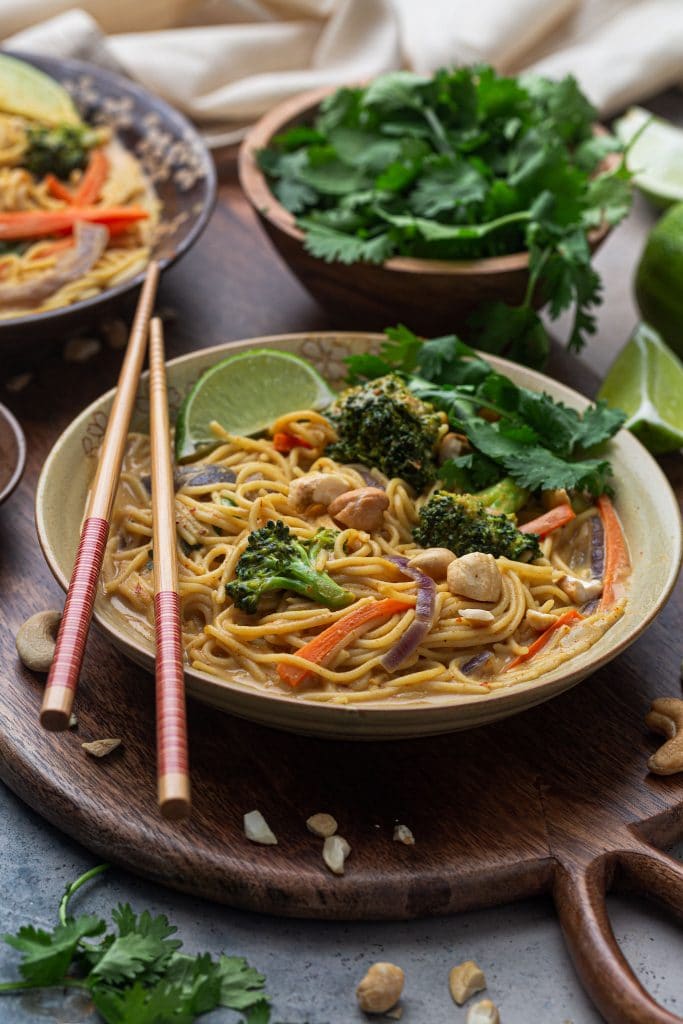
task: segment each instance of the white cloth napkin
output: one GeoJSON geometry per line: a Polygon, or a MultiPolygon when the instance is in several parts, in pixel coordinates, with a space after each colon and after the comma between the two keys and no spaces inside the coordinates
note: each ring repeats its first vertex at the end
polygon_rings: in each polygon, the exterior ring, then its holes
{"type": "Polygon", "coordinates": [[[485,60],[510,73],[529,67],[554,77],[572,72],[604,116],[673,84],[683,84],[683,0],[115,0],[81,0],[81,7],[72,9],[69,0],[0,0],[0,39],[12,50],[78,57],[120,69],[177,106],[206,129],[219,128],[219,141],[229,141],[240,129],[278,101],[300,91],[322,85],[358,81],[402,65],[425,73],[445,64],[485,60]]]}

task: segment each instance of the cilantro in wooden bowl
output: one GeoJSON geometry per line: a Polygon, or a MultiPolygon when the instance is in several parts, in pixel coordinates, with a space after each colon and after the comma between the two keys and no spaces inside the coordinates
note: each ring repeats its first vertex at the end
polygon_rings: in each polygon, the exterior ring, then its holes
{"type": "Polygon", "coordinates": [[[458,329],[473,345],[538,367],[544,363],[549,342],[535,309],[548,302],[551,318],[572,307],[574,315],[569,345],[578,351],[594,328],[593,308],[600,302],[600,279],[591,265],[592,251],[629,210],[631,189],[617,139],[595,124],[596,113],[571,76],[557,82],[533,76],[501,77],[489,66],[439,70],[431,79],[406,71],[386,73],[367,86],[310,92],[281,104],[259,121],[241,146],[239,179],[269,236],[294,273],[317,298],[344,316],[344,323],[362,321],[363,327],[400,318],[422,333],[458,329]]]}

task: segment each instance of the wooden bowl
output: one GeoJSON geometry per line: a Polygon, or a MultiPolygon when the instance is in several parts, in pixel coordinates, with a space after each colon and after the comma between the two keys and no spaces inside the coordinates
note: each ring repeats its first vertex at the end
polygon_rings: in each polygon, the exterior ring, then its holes
{"type": "MultiPolygon", "coordinates": [[[[311,121],[321,101],[335,89],[326,87],[301,94],[278,105],[261,118],[252,128],[240,147],[238,169],[241,186],[272,243],[289,268],[316,299],[350,326],[381,328],[402,321],[414,330],[427,334],[462,330],[471,311],[484,302],[503,301],[515,306],[523,301],[528,281],[529,254],[525,251],[503,256],[466,261],[450,261],[395,257],[381,264],[359,263],[348,265],[337,262],[328,263],[308,253],[303,246],[303,233],[296,225],[296,217],[277,200],[256,160],[257,151],[269,145],[273,137],[295,124],[311,121]]],[[[606,224],[590,233],[589,241],[593,252],[608,234],[610,227],[606,224]]],[[[542,290],[537,289],[535,306],[543,305],[542,290]]],[[[596,126],[596,133],[605,131],[601,126],[596,126]]]]}
{"type": "MultiPolygon", "coordinates": [[[[471,728],[522,711],[568,689],[614,657],[636,639],[662,607],[675,582],[681,558],[681,523],[676,500],[658,464],[629,432],[622,430],[609,444],[607,453],[613,464],[617,485],[616,503],[635,564],[626,613],[590,649],[538,679],[486,695],[448,695],[407,701],[366,703],[358,706],[327,705],[236,681],[224,681],[189,667],[186,671],[188,694],[224,710],[263,724],[295,732],[344,739],[390,739],[422,736],[471,728]]],[[[43,467],[36,493],[36,521],[41,548],[58,582],[66,589],[77,545],[86,494],[93,476],[97,449],[101,441],[113,395],[112,390],[95,401],[78,416],[56,442],[43,467]]],[[[305,357],[336,387],[346,371],[342,360],[351,353],[376,350],[381,336],[356,333],[318,333],[285,335],[253,339],[198,351],[171,361],[168,366],[170,412],[175,413],[183,396],[203,371],[228,354],[253,347],[271,347],[293,352],[305,357]]],[[[99,594],[95,606],[95,619],[113,643],[136,662],[153,672],[154,652],[152,632],[99,594]]],[[[489,357],[492,364],[520,384],[546,392],[570,406],[583,409],[589,402],[571,389],[540,374],[498,358],[489,357]]],[[[142,385],[131,429],[148,431],[147,380],[142,385]]]]}
{"type": "MultiPolygon", "coordinates": [[[[70,93],[83,119],[90,123],[107,125],[114,129],[123,145],[137,157],[154,186],[162,204],[161,216],[152,250],[164,270],[183,256],[199,238],[210,218],[216,198],[216,174],[212,158],[197,131],[188,120],[164,101],[127,78],[94,65],[75,60],[17,53],[17,58],[35,66],[62,84],[70,93]]],[[[98,294],[72,304],[42,312],[0,320],[0,352],[24,356],[27,345],[41,346],[47,337],[65,337],[65,332],[98,320],[125,296],[140,287],[145,275],[143,271],[98,294]]]]}
{"type": "Polygon", "coordinates": [[[24,470],[26,458],[26,442],[22,429],[14,416],[4,405],[0,404],[0,505],[8,498],[19,482],[24,470]]]}

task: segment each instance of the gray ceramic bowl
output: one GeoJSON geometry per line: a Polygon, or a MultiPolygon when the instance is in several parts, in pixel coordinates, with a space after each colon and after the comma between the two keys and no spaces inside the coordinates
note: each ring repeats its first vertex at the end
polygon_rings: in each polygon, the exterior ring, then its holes
{"type": "MultiPolygon", "coordinates": [[[[216,177],[213,161],[200,136],[188,120],[164,101],[123,76],[80,61],[16,53],[16,57],[37,67],[64,85],[71,94],[82,117],[89,123],[110,125],[123,143],[138,158],[152,181],[163,206],[153,253],[164,269],[184,255],[197,240],[206,226],[215,203],[216,177]]],[[[105,308],[139,287],[144,277],[143,272],[95,296],[57,309],[0,321],[0,352],[19,341],[23,345],[64,333],[82,322],[98,318],[105,308]]]]}
{"type": "Polygon", "coordinates": [[[17,420],[4,405],[0,405],[0,505],[8,498],[19,482],[24,470],[26,458],[26,444],[23,432],[17,420]]]}

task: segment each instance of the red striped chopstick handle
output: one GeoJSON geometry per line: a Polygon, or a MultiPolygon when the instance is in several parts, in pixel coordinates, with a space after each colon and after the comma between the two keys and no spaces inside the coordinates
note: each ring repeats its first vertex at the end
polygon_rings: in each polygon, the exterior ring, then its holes
{"type": "Polygon", "coordinates": [[[58,634],[55,653],[48,677],[41,710],[41,723],[47,730],[58,731],[68,728],[71,710],[81,668],[96,592],[97,583],[103,560],[109,527],[107,520],[99,517],[88,517],[84,523],[58,634]]]}
{"type": "Polygon", "coordinates": [[[157,593],[154,598],[156,649],[156,708],[159,802],[164,817],[177,819],[188,815],[190,806],[189,766],[185,701],[183,659],[181,637],[179,595],[174,591],[166,590],[157,593]]]}

